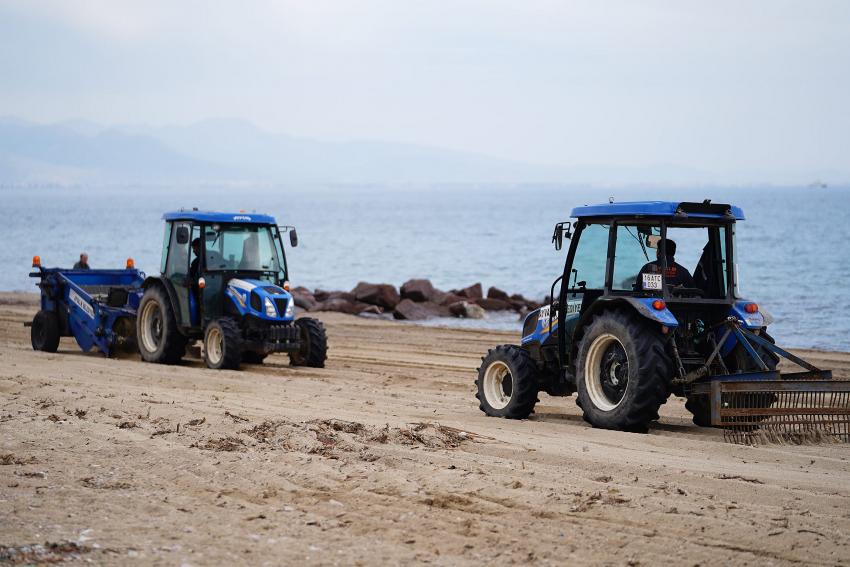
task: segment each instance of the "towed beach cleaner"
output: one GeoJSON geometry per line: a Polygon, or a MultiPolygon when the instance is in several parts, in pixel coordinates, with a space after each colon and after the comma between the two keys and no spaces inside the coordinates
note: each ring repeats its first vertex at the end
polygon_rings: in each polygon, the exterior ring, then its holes
{"type": "Polygon", "coordinates": [[[761,306],[740,296],[738,289],[735,241],[736,222],[745,219],[740,207],[706,201],[701,203],[675,202],[611,203],[574,208],[571,215],[576,221],[557,223],[552,240],[559,251],[565,238],[571,241],[563,272],[552,284],[549,304],[529,314],[524,321],[521,344],[496,346],[482,360],[476,383],[480,409],[489,415],[523,420],[531,414],[541,391],[557,397],[575,394],[585,420],[597,428],[645,432],[671,394],[684,397],[696,425],[724,428],[727,439],[741,443],[837,440],[850,443],[850,382],[834,380],[830,371],[817,368],[776,345],[767,330],[772,318],[761,306]],[[697,253],[692,276],[674,257],[677,241],[680,249],[697,253]],[[800,367],[798,372],[779,372],[776,367],[782,358],[800,367]]]}
{"type": "Polygon", "coordinates": [[[32,321],[32,348],[55,353],[61,336],[73,336],[84,352],[96,348],[108,356],[122,348],[137,348],[145,361],[175,365],[182,359],[190,342],[201,339],[205,363],[212,369],[237,369],[242,362],[261,363],[270,352],[289,352],[291,364],[322,368],[326,359],[327,341],[324,326],[314,318],[295,318],[295,304],[290,293],[282,233],[288,232],[291,247],[297,246],[297,233],[293,227],[279,227],[272,216],[259,214],[202,212],[195,209],[166,213],[160,276],[148,276],[134,268],[130,259],[126,270],[72,270],[42,267],[40,257],[34,257],[32,277],[40,278],[41,308],[32,321]]]}

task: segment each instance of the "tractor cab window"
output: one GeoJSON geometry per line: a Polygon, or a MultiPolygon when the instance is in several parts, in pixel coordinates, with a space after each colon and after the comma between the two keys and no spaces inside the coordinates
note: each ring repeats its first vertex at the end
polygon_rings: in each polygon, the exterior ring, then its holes
{"type": "Polygon", "coordinates": [[[205,231],[206,249],[206,266],[208,271],[230,271],[259,272],[256,277],[266,277],[273,281],[283,272],[282,259],[278,253],[271,227],[255,225],[210,225],[205,231]]]}
{"type": "Polygon", "coordinates": [[[570,279],[568,288],[574,289],[603,290],[605,281],[607,251],[610,225],[604,224],[590,224],[585,227],[580,234],[578,244],[572,265],[572,272],[568,275],[570,279]]]}
{"type": "MultiPolygon", "coordinates": [[[[660,239],[660,226],[617,224],[616,244],[612,283],[612,290],[619,291],[631,291],[647,289],[643,284],[648,282],[650,290],[654,285],[654,280],[649,277],[647,282],[637,280],[640,273],[642,277],[642,270],[648,263],[656,260],[656,250],[651,247],[660,239]]],[[[657,284],[660,291],[661,282],[658,278],[657,284]]]]}

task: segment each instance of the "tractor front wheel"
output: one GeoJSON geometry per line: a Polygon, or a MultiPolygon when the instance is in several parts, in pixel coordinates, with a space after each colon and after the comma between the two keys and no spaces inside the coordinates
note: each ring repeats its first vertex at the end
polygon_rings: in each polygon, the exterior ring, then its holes
{"type": "Polygon", "coordinates": [[[670,377],[670,364],[660,332],[651,328],[648,324],[624,313],[606,312],[596,316],[587,328],[579,344],[576,369],[578,391],[577,404],[582,408],[584,419],[595,427],[637,432],[646,432],[650,422],[658,419],[658,410],[668,397],[668,381],[670,377]]]}
{"type": "Polygon", "coordinates": [[[325,329],[322,323],[314,318],[303,317],[296,320],[294,323],[299,330],[299,339],[300,347],[298,351],[290,353],[290,364],[293,366],[304,366],[318,368],[323,368],[327,355],[327,338],[325,329]]]}
{"type": "Polygon", "coordinates": [[[204,337],[204,359],[208,367],[212,369],[238,369],[242,360],[242,339],[240,327],[233,319],[224,317],[210,322],[207,326],[204,337]]]}
{"type": "Polygon", "coordinates": [[[516,345],[501,345],[489,351],[482,359],[482,363],[478,370],[478,377],[476,381],[477,391],[476,396],[480,402],[479,407],[486,415],[513,419],[525,419],[531,414],[537,401],[538,387],[538,371],[534,362],[527,351],[516,345]]]}
{"type": "Polygon", "coordinates": [[[177,364],[185,354],[186,338],[179,332],[173,309],[165,290],[158,286],[154,286],[146,289],[139,306],[136,325],[136,334],[139,351],[144,361],[165,364],[177,364]]]}
{"type": "Polygon", "coordinates": [[[53,311],[40,310],[34,317],[31,328],[31,342],[34,350],[49,352],[56,352],[58,348],[60,340],[60,334],[58,316],[53,311]]]}

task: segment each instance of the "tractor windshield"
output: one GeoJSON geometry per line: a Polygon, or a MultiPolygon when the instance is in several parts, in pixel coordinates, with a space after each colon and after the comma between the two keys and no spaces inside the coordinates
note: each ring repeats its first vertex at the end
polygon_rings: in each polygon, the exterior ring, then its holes
{"type": "Polygon", "coordinates": [[[720,299],[726,297],[727,258],[726,249],[726,226],[667,225],[666,242],[661,240],[661,225],[617,223],[616,234],[616,249],[613,268],[612,291],[641,291],[658,293],[665,289],[674,295],[720,299]],[[662,246],[666,252],[667,270],[662,268],[662,246]]]}
{"type": "Polygon", "coordinates": [[[211,271],[229,271],[260,272],[281,279],[285,279],[283,259],[278,253],[273,228],[269,226],[253,225],[220,225],[216,224],[205,227],[206,270],[211,271]]]}

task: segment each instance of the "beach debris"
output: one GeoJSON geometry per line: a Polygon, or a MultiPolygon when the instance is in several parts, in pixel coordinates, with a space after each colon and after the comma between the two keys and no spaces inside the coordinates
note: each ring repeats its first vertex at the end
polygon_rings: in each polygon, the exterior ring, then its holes
{"type": "Polygon", "coordinates": [[[224,411],[224,415],[231,418],[236,422],[247,422],[250,420],[249,419],[232,413],[228,411],[224,411]]]}

